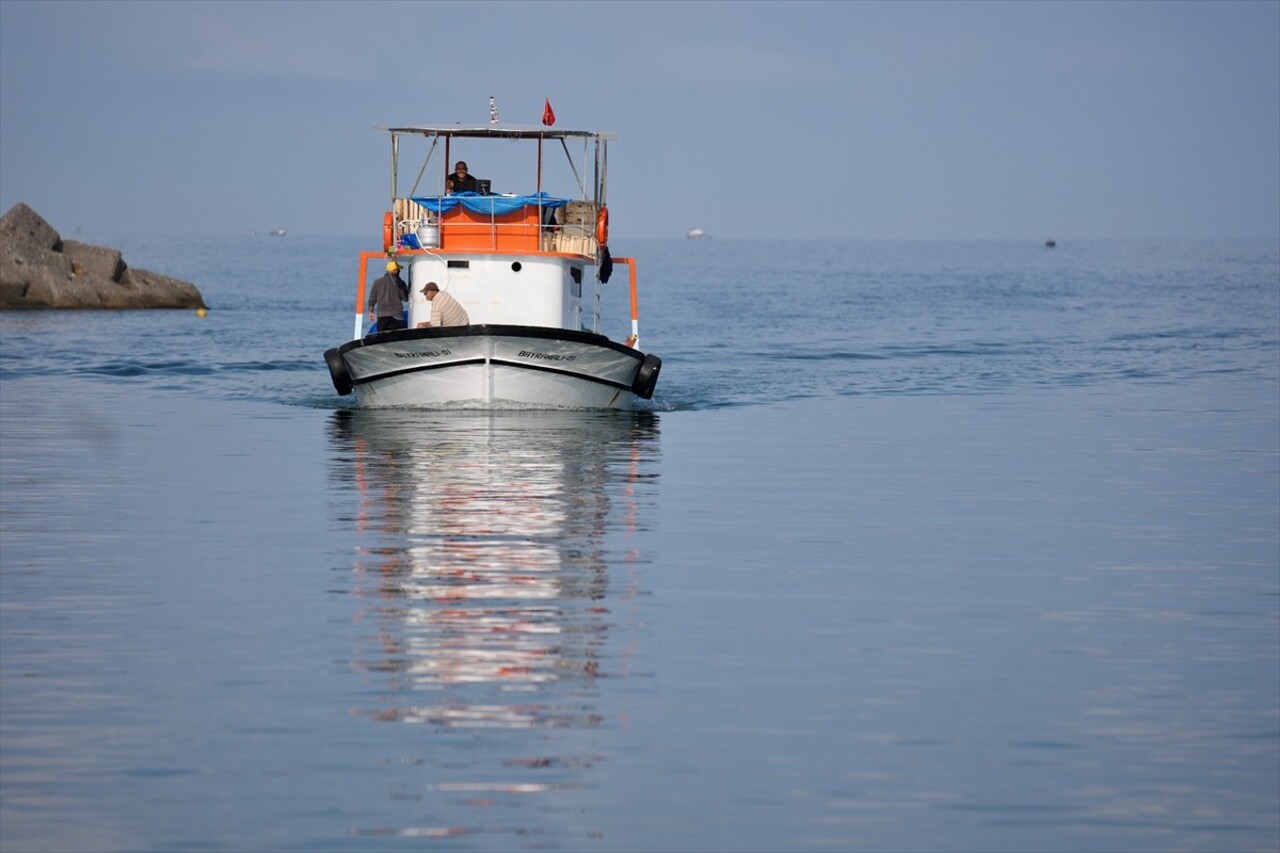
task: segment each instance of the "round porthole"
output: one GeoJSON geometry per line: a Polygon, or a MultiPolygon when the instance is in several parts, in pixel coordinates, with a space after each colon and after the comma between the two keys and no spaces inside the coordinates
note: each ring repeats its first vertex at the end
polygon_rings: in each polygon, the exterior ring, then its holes
{"type": "Polygon", "coordinates": [[[515,272],[520,272],[522,268],[521,262],[516,261],[511,264],[511,269],[515,272]]]}

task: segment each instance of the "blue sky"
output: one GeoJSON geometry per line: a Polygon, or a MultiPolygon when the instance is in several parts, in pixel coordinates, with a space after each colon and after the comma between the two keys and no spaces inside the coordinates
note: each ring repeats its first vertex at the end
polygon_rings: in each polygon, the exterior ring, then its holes
{"type": "Polygon", "coordinates": [[[0,2],[0,210],[25,201],[61,231],[236,234],[281,225],[296,233],[379,236],[388,195],[387,138],[373,127],[420,122],[487,121],[489,95],[496,97],[503,121],[536,123],[549,97],[561,126],[615,131],[620,138],[610,151],[610,220],[615,238],[679,237],[695,226],[723,238],[792,237],[879,239],[1279,238],[1280,234],[1280,2],[491,2],[0,2]]]}

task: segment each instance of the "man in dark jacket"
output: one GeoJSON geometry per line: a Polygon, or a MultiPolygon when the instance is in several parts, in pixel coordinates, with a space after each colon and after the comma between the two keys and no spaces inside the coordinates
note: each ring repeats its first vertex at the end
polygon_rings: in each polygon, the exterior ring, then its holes
{"type": "Polygon", "coordinates": [[[393,260],[387,263],[385,275],[376,280],[370,292],[368,303],[369,318],[376,321],[376,331],[381,332],[406,328],[403,316],[403,303],[408,297],[408,285],[398,274],[399,268],[397,262],[393,260]]]}
{"type": "Polygon", "coordinates": [[[474,192],[478,191],[477,179],[468,173],[468,167],[466,161],[458,161],[455,166],[455,172],[449,175],[446,180],[446,186],[447,194],[455,194],[466,191],[474,192]]]}

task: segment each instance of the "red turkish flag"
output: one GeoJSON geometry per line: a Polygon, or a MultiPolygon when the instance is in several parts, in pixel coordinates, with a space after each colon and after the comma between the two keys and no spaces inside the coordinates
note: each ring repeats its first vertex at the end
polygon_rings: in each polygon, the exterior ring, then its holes
{"type": "Polygon", "coordinates": [[[555,122],[555,115],[548,98],[545,100],[544,109],[542,117],[542,123],[546,126],[552,126],[555,122]]]}

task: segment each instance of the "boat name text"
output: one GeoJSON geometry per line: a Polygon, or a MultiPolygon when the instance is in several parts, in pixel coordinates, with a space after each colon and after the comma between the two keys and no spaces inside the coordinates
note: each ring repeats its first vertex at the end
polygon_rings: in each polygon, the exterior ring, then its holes
{"type": "Polygon", "coordinates": [[[428,358],[453,355],[450,349],[443,349],[436,351],[410,352],[398,352],[394,353],[395,357],[400,358],[428,358]]]}
{"type": "Polygon", "coordinates": [[[529,351],[519,351],[519,357],[530,358],[538,360],[563,361],[569,362],[576,360],[576,355],[571,355],[551,354],[529,351]]]}

